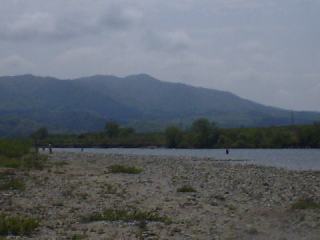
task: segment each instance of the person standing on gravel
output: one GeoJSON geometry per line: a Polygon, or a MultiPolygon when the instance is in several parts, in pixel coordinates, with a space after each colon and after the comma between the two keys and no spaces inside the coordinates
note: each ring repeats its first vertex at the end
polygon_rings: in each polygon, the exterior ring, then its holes
{"type": "Polygon", "coordinates": [[[52,149],[52,145],[50,143],[48,147],[49,149],[49,153],[52,154],[53,153],[52,149]]]}

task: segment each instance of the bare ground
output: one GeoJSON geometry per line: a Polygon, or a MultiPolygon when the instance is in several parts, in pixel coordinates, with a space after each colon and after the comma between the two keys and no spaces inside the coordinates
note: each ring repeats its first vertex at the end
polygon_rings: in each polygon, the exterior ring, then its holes
{"type": "Polygon", "coordinates": [[[206,159],[141,156],[133,156],[90,154],[54,153],[49,160],[49,166],[42,170],[33,170],[29,172],[15,172],[16,176],[26,181],[26,189],[22,191],[0,191],[0,211],[12,215],[24,215],[39,219],[40,225],[33,235],[28,237],[9,237],[9,239],[169,239],[276,239],[282,240],[320,239],[320,209],[293,210],[290,206],[300,198],[310,198],[320,201],[320,172],[297,172],[265,167],[223,163],[206,159]],[[110,222],[106,221],[82,222],[83,217],[101,212],[105,209],[138,209],[142,211],[152,211],[171,219],[171,223],[155,222],[110,222]],[[142,168],[143,172],[139,174],[110,173],[109,166],[115,164],[127,165],[142,168]],[[176,190],[185,185],[192,186],[197,192],[180,193],[176,190]]]}

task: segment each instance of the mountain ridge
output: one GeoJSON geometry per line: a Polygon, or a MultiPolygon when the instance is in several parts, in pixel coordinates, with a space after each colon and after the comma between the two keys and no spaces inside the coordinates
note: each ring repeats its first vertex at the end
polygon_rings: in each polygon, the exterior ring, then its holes
{"type": "Polygon", "coordinates": [[[29,131],[20,131],[21,126],[12,123],[12,119],[18,120],[24,119],[29,125],[34,125],[30,131],[39,126],[44,126],[55,132],[74,132],[97,131],[103,127],[106,120],[114,120],[130,126],[137,127],[141,130],[157,130],[175,122],[186,126],[198,117],[206,117],[216,122],[223,127],[258,126],[288,125],[292,123],[292,115],[296,124],[307,124],[320,120],[320,113],[309,111],[292,111],[276,107],[268,106],[240,97],[230,92],[200,87],[191,86],[186,84],[161,81],[147,74],[130,75],[122,78],[110,75],[97,75],[72,79],[60,79],[52,77],[41,77],[28,74],[24,75],[0,77],[0,135],[14,135],[25,134],[29,131]],[[153,129],[147,129],[150,124],[153,129]]]}

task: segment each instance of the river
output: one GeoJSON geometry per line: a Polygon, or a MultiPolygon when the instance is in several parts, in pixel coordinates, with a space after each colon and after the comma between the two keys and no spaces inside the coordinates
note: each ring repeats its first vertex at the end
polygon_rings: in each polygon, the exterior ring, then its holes
{"type": "MultiPolygon", "coordinates": [[[[86,153],[109,154],[118,154],[141,155],[166,156],[178,156],[201,157],[206,157],[218,160],[240,160],[239,163],[248,164],[252,164],[282,168],[293,170],[313,170],[320,171],[320,149],[230,149],[228,156],[224,149],[154,149],[132,148],[87,148],[82,152],[86,153]]],[[[73,148],[65,148],[67,149],[57,148],[53,151],[62,152],[81,152],[81,149],[73,148]]]]}

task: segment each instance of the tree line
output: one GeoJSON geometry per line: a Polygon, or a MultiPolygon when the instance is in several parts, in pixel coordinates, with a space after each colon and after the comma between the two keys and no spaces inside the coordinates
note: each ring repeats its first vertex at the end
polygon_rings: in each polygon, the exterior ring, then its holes
{"type": "Polygon", "coordinates": [[[320,123],[315,123],[312,125],[253,128],[220,128],[214,123],[205,118],[196,119],[189,128],[182,128],[176,125],[168,126],[163,132],[145,133],[138,133],[132,128],[124,127],[113,121],[107,122],[103,131],[94,133],[72,134],[49,134],[45,128],[40,129],[31,136],[41,145],[51,144],[56,147],[149,147],[188,148],[320,148],[320,123]]]}
{"type": "Polygon", "coordinates": [[[170,148],[300,148],[320,148],[320,123],[314,123],[313,125],[295,126],[272,127],[260,128],[239,128],[219,129],[214,122],[210,122],[206,119],[197,119],[188,130],[183,130],[176,126],[168,127],[165,132],[166,138],[166,146],[170,148]]]}

